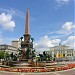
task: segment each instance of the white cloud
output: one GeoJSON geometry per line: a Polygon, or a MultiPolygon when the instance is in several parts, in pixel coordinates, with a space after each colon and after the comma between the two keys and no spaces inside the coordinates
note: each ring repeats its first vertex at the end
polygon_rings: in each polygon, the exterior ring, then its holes
{"type": "Polygon", "coordinates": [[[75,28],[75,24],[74,26],[73,22],[68,22],[64,23],[59,31],[57,31],[58,34],[62,34],[67,35],[71,34],[75,32],[74,30],[75,28]]]}
{"type": "Polygon", "coordinates": [[[58,37],[62,36],[62,38],[65,34],[65,36],[70,34],[75,33],[75,24],[74,26],[73,22],[65,22],[58,31],[47,33],[50,34],[58,34],[58,37]],[[62,35],[59,35],[60,34],[62,35]]]}
{"type": "Polygon", "coordinates": [[[63,3],[67,3],[71,0],[55,0],[58,1],[56,2],[60,4],[63,3]]]}
{"type": "Polygon", "coordinates": [[[63,5],[70,3],[71,0],[56,0],[57,4],[57,6],[55,8],[57,9],[63,5]]]}
{"type": "Polygon", "coordinates": [[[73,23],[74,22],[66,22],[62,27],[63,30],[67,30],[68,31],[74,29],[75,27],[73,23]]]}
{"type": "Polygon", "coordinates": [[[0,34],[0,44],[3,44],[4,41],[3,40],[1,32],[0,34]]]}
{"type": "Polygon", "coordinates": [[[75,36],[71,36],[67,38],[68,39],[64,41],[61,43],[69,46],[69,47],[75,49],[75,36]]]}
{"type": "Polygon", "coordinates": [[[50,40],[48,36],[46,35],[40,39],[37,43],[34,43],[34,48],[35,48],[37,52],[41,52],[49,50],[51,46],[52,47],[57,45],[62,41],[59,39],[50,40]]]}
{"type": "Polygon", "coordinates": [[[54,46],[59,45],[59,43],[62,41],[59,39],[53,39],[55,40],[51,40],[51,41],[54,46]]]}
{"type": "Polygon", "coordinates": [[[3,44],[4,42],[3,38],[0,37],[0,44],[3,44]]]}
{"type": "Polygon", "coordinates": [[[0,44],[4,44],[3,43],[2,33],[0,31],[0,44]]]}
{"type": "Polygon", "coordinates": [[[2,7],[2,9],[0,6],[0,12],[2,13],[3,12],[7,13],[11,15],[14,15],[16,13],[14,9],[10,8],[11,9],[4,7],[6,8],[2,7]]]}
{"type": "Polygon", "coordinates": [[[3,28],[4,29],[13,31],[15,27],[15,23],[12,19],[12,15],[3,13],[1,14],[0,15],[0,24],[3,28]]]}
{"type": "Polygon", "coordinates": [[[17,16],[23,19],[25,19],[25,13],[17,9],[8,7],[0,7],[0,12],[2,13],[3,12],[8,13],[8,14],[17,16]]]}

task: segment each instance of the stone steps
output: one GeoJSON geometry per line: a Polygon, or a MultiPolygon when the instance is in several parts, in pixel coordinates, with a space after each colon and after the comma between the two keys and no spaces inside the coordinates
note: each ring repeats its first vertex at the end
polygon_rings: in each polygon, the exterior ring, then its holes
{"type": "Polygon", "coordinates": [[[55,62],[55,63],[46,62],[45,67],[48,68],[54,68],[64,66],[66,64],[59,64],[55,62]]]}
{"type": "Polygon", "coordinates": [[[32,65],[32,63],[24,62],[20,62],[16,64],[14,64],[14,67],[31,67],[32,65]]]}

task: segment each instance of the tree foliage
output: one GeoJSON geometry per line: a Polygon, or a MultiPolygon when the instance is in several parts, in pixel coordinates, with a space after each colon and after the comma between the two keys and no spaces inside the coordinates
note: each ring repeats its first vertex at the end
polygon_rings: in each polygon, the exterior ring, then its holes
{"type": "Polygon", "coordinates": [[[9,57],[9,53],[4,51],[0,51],[0,59],[7,59],[9,57]]]}

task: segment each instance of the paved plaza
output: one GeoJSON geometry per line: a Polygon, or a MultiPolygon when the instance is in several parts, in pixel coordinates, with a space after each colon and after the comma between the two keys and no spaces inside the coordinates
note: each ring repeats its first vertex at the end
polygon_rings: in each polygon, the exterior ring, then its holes
{"type": "Polygon", "coordinates": [[[75,75],[75,68],[72,69],[64,71],[51,72],[49,72],[45,73],[47,72],[41,73],[24,73],[14,72],[10,72],[0,71],[0,75],[75,75]]]}

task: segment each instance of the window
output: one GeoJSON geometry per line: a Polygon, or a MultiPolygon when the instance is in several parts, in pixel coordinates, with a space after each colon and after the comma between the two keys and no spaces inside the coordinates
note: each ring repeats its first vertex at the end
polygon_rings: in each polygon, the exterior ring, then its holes
{"type": "Polygon", "coordinates": [[[72,55],[73,57],[73,52],[72,55]]]}
{"type": "Polygon", "coordinates": [[[54,56],[55,57],[56,57],[55,53],[54,56]]]}
{"type": "Polygon", "coordinates": [[[63,54],[63,57],[65,57],[65,54],[63,54]]]}

